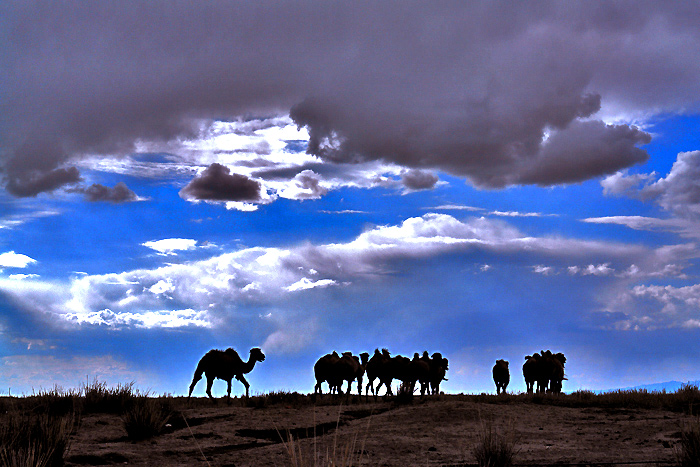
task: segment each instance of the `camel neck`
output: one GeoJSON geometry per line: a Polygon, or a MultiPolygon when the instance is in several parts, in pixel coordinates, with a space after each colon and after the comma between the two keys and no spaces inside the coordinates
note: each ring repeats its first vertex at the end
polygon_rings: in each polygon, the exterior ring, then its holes
{"type": "Polygon", "coordinates": [[[250,355],[248,361],[243,363],[243,373],[247,373],[251,372],[255,365],[256,361],[253,357],[254,356],[250,355]]]}

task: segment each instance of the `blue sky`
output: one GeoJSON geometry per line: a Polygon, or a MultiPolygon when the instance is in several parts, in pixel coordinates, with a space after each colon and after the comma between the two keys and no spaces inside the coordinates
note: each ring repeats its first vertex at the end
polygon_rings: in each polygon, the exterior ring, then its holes
{"type": "Polygon", "coordinates": [[[447,392],[495,391],[490,373],[496,358],[511,361],[512,391],[525,390],[520,368],[525,356],[545,348],[567,354],[565,391],[624,387],[669,380],[697,380],[700,371],[700,284],[698,280],[700,193],[700,69],[697,7],[626,2],[502,4],[413,4],[411,9],[384,1],[370,6],[278,2],[138,4],[127,2],[90,4],[9,2],[0,7],[0,33],[6,49],[0,60],[3,115],[0,131],[0,393],[25,393],[54,386],[77,387],[89,377],[115,384],[129,382],[158,393],[185,394],[199,358],[210,348],[263,349],[268,358],[248,376],[254,393],[281,390],[312,391],[314,360],[333,350],[359,353],[385,347],[398,354],[441,351],[450,361],[447,392]]]}

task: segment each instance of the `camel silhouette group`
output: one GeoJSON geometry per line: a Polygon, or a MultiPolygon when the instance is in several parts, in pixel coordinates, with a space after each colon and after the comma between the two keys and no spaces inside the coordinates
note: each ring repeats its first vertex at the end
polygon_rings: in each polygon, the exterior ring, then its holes
{"type": "Polygon", "coordinates": [[[345,352],[341,356],[335,351],[320,358],[314,366],[314,372],[316,383],[313,394],[322,394],[322,383],[328,383],[330,393],[343,394],[342,388],[343,382],[348,381],[347,395],[351,394],[353,381],[357,381],[357,392],[361,397],[363,378],[366,374],[368,380],[365,390],[365,398],[368,399],[370,388],[376,401],[380,387],[385,386],[387,396],[393,395],[391,384],[395,378],[401,382],[402,386],[414,394],[416,382],[420,383],[421,395],[439,393],[440,384],[445,378],[448,367],[448,360],[439,353],[434,353],[431,357],[426,350],[422,356],[415,352],[413,359],[398,355],[393,357],[387,349],[375,349],[374,355],[370,358],[368,353],[364,352],[355,357],[351,352],[345,352]],[[379,380],[379,384],[374,387],[374,380],[379,380]]]}
{"type": "MultiPolygon", "coordinates": [[[[416,383],[420,383],[420,395],[439,394],[441,382],[447,380],[448,362],[438,351],[431,356],[425,350],[422,355],[415,353],[412,359],[399,355],[394,356],[385,348],[375,350],[371,358],[366,351],[357,356],[348,351],[340,355],[335,351],[320,357],[314,366],[315,383],[314,394],[322,394],[322,383],[327,383],[331,394],[343,394],[342,387],[347,380],[347,395],[351,395],[353,382],[357,380],[357,394],[362,397],[362,385],[365,374],[368,380],[365,390],[365,399],[369,398],[370,388],[376,401],[380,387],[385,386],[385,396],[393,396],[392,383],[394,379],[399,380],[403,388],[414,394],[416,383]],[[375,380],[379,381],[375,388],[375,380]]],[[[233,377],[245,385],[245,397],[249,397],[249,384],[243,375],[252,371],[256,363],[264,361],[266,357],[259,348],[251,348],[248,361],[243,361],[235,349],[229,348],[224,351],[213,349],[206,353],[199,361],[189,388],[188,399],[203,374],[207,379],[206,395],[212,399],[211,389],[216,378],[227,381],[227,398],[229,401],[233,377]]],[[[565,378],[564,367],[567,360],[563,353],[553,353],[549,350],[525,356],[523,373],[528,393],[539,392],[561,393],[565,378]]],[[[498,359],[492,371],[497,394],[505,393],[510,380],[509,361],[498,359]]]]}
{"type": "MultiPolygon", "coordinates": [[[[557,394],[561,393],[563,381],[567,379],[564,373],[564,366],[566,362],[566,358],[563,353],[553,353],[549,350],[542,350],[541,352],[525,356],[525,362],[523,365],[523,374],[526,384],[527,393],[539,392],[538,393],[548,392],[557,394]]],[[[504,360],[497,360],[493,368],[493,379],[496,386],[497,394],[505,393],[510,380],[509,366],[509,362],[504,360]]]]}

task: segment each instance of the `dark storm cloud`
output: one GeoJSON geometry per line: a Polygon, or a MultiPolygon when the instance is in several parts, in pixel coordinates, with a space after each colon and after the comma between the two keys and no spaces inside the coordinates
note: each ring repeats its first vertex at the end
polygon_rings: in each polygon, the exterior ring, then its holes
{"type": "Polygon", "coordinates": [[[76,167],[61,168],[45,172],[39,172],[35,171],[27,172],[23,172],[7,179],[6,190],[12,194],[19,197],[34,197],[40,193],[53,191],[65,185],[77,183],[81,180],[79,172],[76,167]]]}
{"type": "Polygon", "coordinates": [[[138,196],[122,182],[119,182],[112,188],[99,184],[94,184],[84,190],[83,191],[87,200],[92,202],[105,201],[115,203],[129,202],[138,200],[138,196]]]}
{"type": "Polygon", "coordinates": [[[230,169],[218,163],[213,163],[180,191],[180,195],[186,199],[217,201],[259,201],[261,197],[261,187],[260,183],[243,175],[230,173],[230,169]]]}
{"type": "Polygon", "coordinates": [[[579,182],[604,174],[611,174],[632,164],[646,161],[648,157],[645,151],[636,146],[650,143],[651,137],[646,133],[624,125],[606,125],[599,121],[573,122],[566,131],[555,134],[544,145],[538,159],[532,162],[530,167],[516,180],[522,183],[544,185],[579,182]],[[560,157],[566,153],[566,158],[560,157]]]}
{"type": "Polygon", "coordinates": [[[401,181],[406,188],[410,190],[419,190],[432,189],[439,180],[438,177],[431,173],[424,172],[419,170],[411,170],[401,175],[401,181]]]}
{"type": "Polygon", "coordinates": [[[33,170],[48,174],[83,154],[128,154],[137,140],[152,141],[197,136],[203,119],[236,119],[241,116],[291,113],[297,124],[307,126],[311,136],[309,151],[329,162],[383,161],[414,169],[438,169],[467,178],[479,186],[498,187],[521,183],[554,184],[586,179],[637,163],[646,157],[637,147],[649,138],[630,128],[581,123],[581,119],[594,118],[599,108],[637,115],[653,112],[697,111],[700,85],[700,6],[692,3],[659,4],[655,2],[541,2],[522,4],[490,2],[235,2],[6,2],[0,6],[0,33],[4,46],[0,64],[2,167],[6,188],[17,196],[33,196],[42,185],[21,189],[33,170]]]}

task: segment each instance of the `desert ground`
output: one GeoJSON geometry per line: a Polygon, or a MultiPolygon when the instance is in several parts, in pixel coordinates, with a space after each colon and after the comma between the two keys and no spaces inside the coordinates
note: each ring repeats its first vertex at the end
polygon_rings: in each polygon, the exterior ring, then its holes
{"type": "Polygon", "coordinates": [[[222,399],[176,399],[172,406],[176,408],[163,433],[145,441],[129,441],[120,414],[83,414],[64,457],[66,466],[99,465],[177,466],[279,466],[295,465],[332,465],[327,461],[349,458],[345,465],[398,466],[455,466],[476,465],[473,447],[488,430],[516,441],[515,465],[565,465],[598,466],[606,465],[649,466],[676,465],[675,449],[680,439],[682,427],[694,418],[687,410],[672,410],[664,408],[635,408],[635,404],[558,404],[553,398],[566,396],[487,396],[441,395],[401,402],[324,395],[315,400],[312,396],[291,394],[286,397],[260,398],[255,401],[234,398],[229,405],[222,399]]]}

